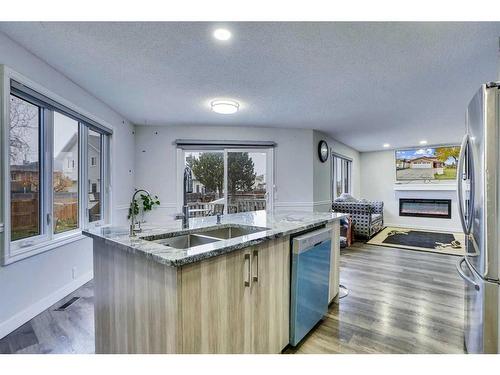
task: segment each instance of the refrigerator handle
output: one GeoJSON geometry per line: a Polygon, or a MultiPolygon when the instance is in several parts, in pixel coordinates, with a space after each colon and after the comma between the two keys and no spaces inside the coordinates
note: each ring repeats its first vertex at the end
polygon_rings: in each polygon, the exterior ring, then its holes
{"type": "MultiPolygon", "coordinates": [[[[459,157],[457,169],[457,187],[459,215],[463,230],[466,235],[470,234],[469,233],[469,227],[468,227],[464,216],[463,201],[463,183],[462,185],[465,153],[466,147],[468,147],[469,136],[466,134],[463,139],[462,142],[459,157]]],[[[470,217],[470,211],[469,214],[470,217]]]]}
{"type": "Polygon", "coordinates": [[[467,156],[468,160],[467,162],[467,166],[468,177],[470,181],[469,186],[470,191],[469,194],[469,206],[467,218],[467,222],[466,222],[468,230],[467,234],[471,234],[473,218],[475,207],[475,173],[474,166],[475,164],[473,160],[474,155],[472,154],[473,149],[471,146],[471,139],[472,138],[468,137],[467,144],[467,156]]]}
{"type": "Polygon", "coordinates": [[[456,268],[460,276],[466,281],[472,284],[476,290],[480,290],[480,288],[478,284],[473,280],[464,274],[462,267],[462,262],[463,264],[466,260],[466,258],[464,256],[463,258],[459,259],[457,263],[456,264],[456,268]]]}

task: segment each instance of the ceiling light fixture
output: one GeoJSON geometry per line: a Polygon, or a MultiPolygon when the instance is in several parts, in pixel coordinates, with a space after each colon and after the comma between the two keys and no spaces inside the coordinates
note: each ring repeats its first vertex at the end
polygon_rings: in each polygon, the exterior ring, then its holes
{"type": "Polygon", "coordinates": [[[239,109],[240,106],[239,103],[233,100],[214,100],[210,103],[211,107],[211,111],[221,114],[232,114],[236,113],[239,109]]]}
{"type": "Polygon", "coordinates": [[[386,143],[382,145],[384,146],[382,147],[386,148],[390,147],[390,144],[386,143]]]}
{"type": "Polygon", "coordinates": [[[220,28],[218,29],[216,29],[213,33],[214,38],[221,41],[226,41],[230,39],[232,35],[230,31],[226,29],[220,28]]]}
{"type": "Polygon", "coordinates": [[[422,145],[426,145],[427,143],[427,141],[425,140],[421,140],[419,143],[422,145]]]}

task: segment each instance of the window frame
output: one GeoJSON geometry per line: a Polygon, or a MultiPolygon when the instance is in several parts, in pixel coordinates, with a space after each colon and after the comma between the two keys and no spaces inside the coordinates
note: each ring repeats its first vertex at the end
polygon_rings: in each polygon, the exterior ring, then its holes
{"type": "Polygon", "coordinates": [[[102,225],[110,222],[110,198],[111,192],[109,171],[110,141],[112,134],[111,126],[89,114],[85,111],[4,65],[0,65],[0,122],[0,147],[2,159],[0,163],[0,193],[3,198],[0,204],[0,264],[6,265],[84,238],[81,230],[102,225]],[[40,235],[29,237],[11,242],[10,162],[9,158],[10,136],[10,94],[41,107],[40,152],[40,235]],[[54,197],[53,185],[54,131],[54,111],[78,121],[79,147],[77,168],[78,166],[78,228],[59,233],[54,233],[53,207],[54,197]],[[100,176],[101,194],[101,220],[89,223],[87,214],[87,199],[86,174],[90,164],[84,156],[87,145],[86,135],[89,128],[102,134],[101,141],[101,172],[100,176]],[[12,81],[48,99],[48,104],[28,95],[21,95],[16,91],[12,89],[12,81]],[[103,125],[97,129],[96,124],[103,125]]]}
{"type": "Polygon", "coordinates": [[[350,158],[332,151],[331,154],[331,163],[330,167],[331,173],[331,196],[332,202],[341,195],[337,196],[336,193],[337,171],[336,162],[339,158],[341,161],[341,177],[340,177],[342,189],[342,193],[352,194],[352,169],[353,159],[350,158]],[[348,182],[346,187],[345,182],[348,182]]]}
{"type": "Polygon", "coordinates": [[[264,146],[253,146],[236,147],[233,145],[201,146],[185,146],[177,148],[177,161],[176,165],[177,187],[177,194],[176,205],[178,212],[182,212],[183,190],[183,172],[186,152],[218,152],[223,153],[224,167],[224,182],[223,186],[224,208],[224,214],[227,214],[228,207],[227,180],[228,169],[227,162],[228,153],[233,152],[259,152],[266,153],[266,173],[269,180],[269,188],[265,190],[267,194],[266,203],[266,211],[272,211],[274,207],[274,198],[276,186],[275,187],[274,147],[264,146]]]}

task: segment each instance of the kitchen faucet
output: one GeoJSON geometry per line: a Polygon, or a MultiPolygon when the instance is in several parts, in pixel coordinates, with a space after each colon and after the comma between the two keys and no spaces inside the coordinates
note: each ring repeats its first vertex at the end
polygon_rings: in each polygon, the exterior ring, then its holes
{"type": "Polygon", "coordinates": [[[187,194],[193,192],[193,184],[192,171],[190,167],[186,166],[184,170],[183,185],[183,196],[182,219],[182,228],[184,229],[189,228],[189,207],[187,203],[187,194]]]}
{"type": "Polygon", "coordinates": [[[140,192],[144,192],[150,199],[151,197],[150,193],[147,190],[141,189],[135,191],[132,197],[131,203],[130,206],[130,212],[131,222],[130,226],[129,235],[130,237],[134,237],[136,232],[135,227],[135,199],[136,195],[140,192]]]}

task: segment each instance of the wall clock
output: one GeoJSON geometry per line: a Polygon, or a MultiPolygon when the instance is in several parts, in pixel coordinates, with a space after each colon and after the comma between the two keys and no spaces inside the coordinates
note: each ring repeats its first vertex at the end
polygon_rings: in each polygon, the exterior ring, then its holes
{"type": "Polygon", "coordinates": [[[328,146],[326,141],[322,140],[321,140],[318,145],[318,155],[321,162],[326,162],[328,158],[329,151],[328,146]]]}

